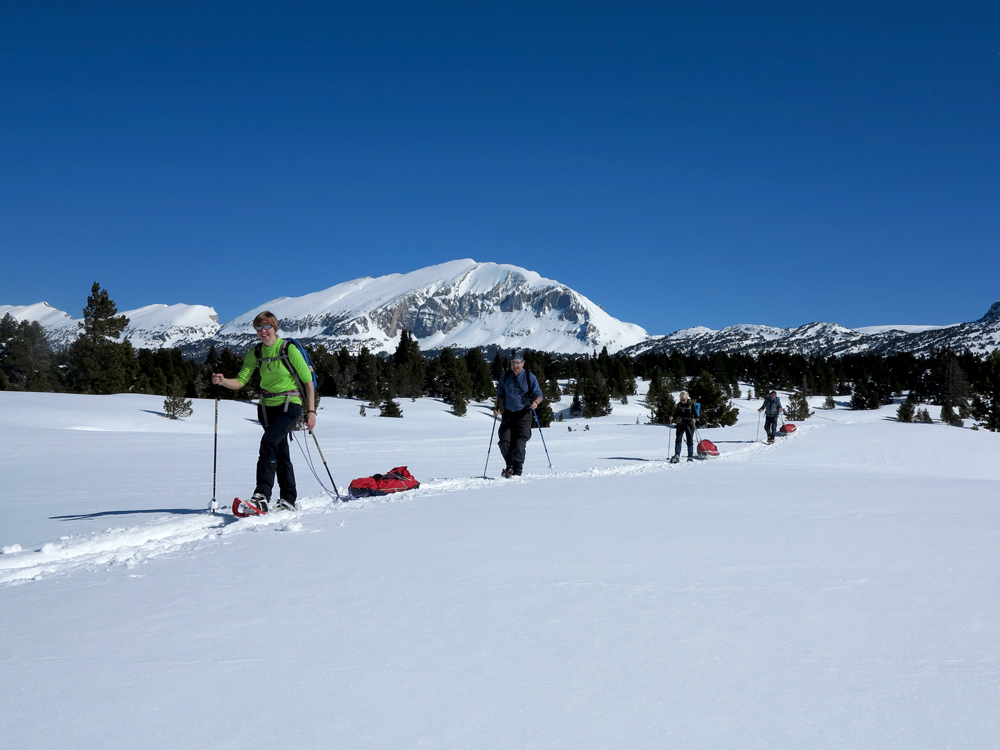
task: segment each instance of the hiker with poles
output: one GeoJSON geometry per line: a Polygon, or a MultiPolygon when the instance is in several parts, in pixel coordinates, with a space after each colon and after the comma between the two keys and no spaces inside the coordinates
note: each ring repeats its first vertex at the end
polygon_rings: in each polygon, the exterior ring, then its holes
{"type": "Polygon", "coordinates": [[[689,399],[689,394],[685,391],[680,391],[679,400],[675,408],[670,422],[676,422],[676,435],[674,456],[669,460],[673,463],[679,463],[683,439],[686,437],[688,452],[688,461],[694,461],[694,436],[697,417],[697,408],[695,402],[689,399]]]}
{"type": "Polygon", "coordinates": [[[765,418],[765,431],[768,438],[767,443],[771,445],[774,441],[778,418],[783,411],[780,399],[775,390],[772,390],[763,402],[758,412],[764,412],[765,418]]]}
{"type": "Polygon", "coordinates": [[[259,343],[248,351],[244,358],[243,367],[235,378],[227,378],[219,373],[212,373],[212,385],[221,385],[232,390],[238,390],[249,382],[254,371],[259,368],[262,394],[258,409],[258,418],[264,430],[261,440],[256,472],[256,486],[252,498],[247,502],[260,512],[267,513],[276,477],[280,490],[279,509],[295,510],[297,493],[294,473],[289,451],[288,435],[295,427],[305,407],[305,426],[311,432],[316,424],[315,391],[312,374],[298,346],[283,346],[284,341],[278,335],[279,322],[269,310],[255,316],[253,323],[259,343]],[[303,386],[305,393],[301,394],[299,383],[303,386]]]}
{"type": "Polygon", "coordinates": [[[531,437],[532,422],[536,409],[542,402],[544,397],[537,378],[531,373],[525,371],[523,355],[520,351],[515,351],[512,356],[509,370],[502,375],[498,383],[496,403],[494,410],[494,418],[502,416],[499,431],[498,446],[507,466],[502,470],[501,477],[521,476],[525,455],[526,443],[531,437]]]}

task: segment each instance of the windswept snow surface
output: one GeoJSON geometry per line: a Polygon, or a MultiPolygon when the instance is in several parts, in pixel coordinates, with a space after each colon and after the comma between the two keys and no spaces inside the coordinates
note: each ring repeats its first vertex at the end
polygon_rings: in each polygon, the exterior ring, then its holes
{"type": "MultiPolygon", "coordinates": [[[[437,400],[402,401],[403,420],[360,417],[358,401],[324,398],[316,433],[342,493],[351,479],[408,464],[422,488],[390,498],[334,503],[321,492],[294,445],[302,510],[243,520],[204,512],[212,493],[214,401],[196,401],[194,417],[177,423],[162,417],[162,398],[130,395],[98,397],[0,392],[0,467],[2,475],[0,542],[0,736],[9,748],[574,748],[990,748],[1000,733],[1000,581],[995,560],[1000,543],[1000,437],[993,433],[894,422],[891,406],[877,412],[822,411],[772,447],[758,443],[758,402],[737,401],[743,419],[733,428],[703,431],[723,452],[716,460],[668,465],[668,430],[647,424],[638,397],[606,418],[557,424],[545,433],[552,471],[537,433],[528,446],[527,476],[509,481],[481,478],[489,449],[489,476],[501,469],[497,448],[488,448],[493,420],[481,404],[459,419],[437,400]]],[[[217,496],[223,508],[251,488],[259,432],[251,405],[219,403],[217,496]]]]}

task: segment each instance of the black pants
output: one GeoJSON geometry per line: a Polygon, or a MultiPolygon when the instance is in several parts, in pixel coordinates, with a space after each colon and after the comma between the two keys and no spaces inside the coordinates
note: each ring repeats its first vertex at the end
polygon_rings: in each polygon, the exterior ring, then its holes
{"type": "Polygon", "coordinates": [[[778,414],[773,415],[766,415],[765,420],[765,431],[769,439],[773,439],[777,428],[778,414]]]}
{"type": "Polygon", "coordinates": [[[280,498],[294,503],[297,498],[297,493],[293,467],[290,457],[288,435],[294,427],[301,413],[301,405],[289,403],[286,410],[284,405],[272,406],[258,406],[258,417],[265,430],[261,440],[256,475],[256,484],[255,493],[261,493],[270,500],[276,476],[280,490],[280,498]]]}
{"type": "Polygon", "coordinates": [[[694,426],[692,422],[681,421],[676,426],[675,455],[680,455],[682,446],[682,441],[686,435],[689,458],[694,455],[693,448],[694,426]]]}
{"type": "Polygon", "coordinates": [[[526,444],[531,436],[533,413],[529,407],[518,411],[505,411],[501,420],[498,445],[507,467],[516,475],[521,475],[525,454],[526,444]]]}

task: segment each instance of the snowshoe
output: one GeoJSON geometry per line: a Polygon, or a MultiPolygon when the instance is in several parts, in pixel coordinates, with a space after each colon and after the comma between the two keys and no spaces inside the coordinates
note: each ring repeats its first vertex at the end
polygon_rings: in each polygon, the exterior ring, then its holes
{"type": "Polygon", "coordinates": [[[260,493],[256,493],[248,500],[234,499],[232,508],[233,514],[239,517],[245,517],[257,515],[265,515],[269,510],[267,498],[260,493]]]}
{"type": "Polygon", "coordinates": [[[695,460],[693,456],[688,456],[687,458],[687,462],[692,462],[695,460]]]}
{"type": "Polygon", "coordinates": [[[670,458],[669,462],[673,464],[679,463],[680,461],[680,457],[679,455],[675,455],[670,458]]]}
{"type": "Polygon", "coordinates": [[[296,502],[282,498],[278,500],[277,507],[278,510],[283,510],[294,511],[297,509],[296,502]]]}

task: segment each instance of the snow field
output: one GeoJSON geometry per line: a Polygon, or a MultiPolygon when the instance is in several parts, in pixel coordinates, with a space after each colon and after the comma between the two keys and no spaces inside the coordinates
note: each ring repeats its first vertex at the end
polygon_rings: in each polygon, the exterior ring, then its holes
{"type": "MultiPolygon", "coordinates": [[[[772,447],[755,443],[757,402],[738,401],[742,421],[730,429],[701,431],[723,451],[720,459],[671,466],[663,461],[673,444],[667,429],[634,423],[645,411],[635,398],[607,418],[553,425],[545,437],[555,468],[550,472],[537,434],[528,445],[527,476],[509,481],[482,479],[492,422],[481,406],[459,420],[435,400],[403,401],[404,420],[357,416],[358,402],[325,398],[316,431],[342,493],[350,479],[406,464],[422,483],[421,490],[388,498],[333,504],[319,491],[293,446],[303,510],[240,521],[203,512],[211,495],[213,401],[196,402],[194,417],[178,424],[161,417],[162,399],[0,393],[4,519],[0,540],[0,629],[5,677],[0,683],[0,734],[11,747],[446,748],[991,747],[997,731],[1000,610],[995,559],[998,537],[996,434],[936,426],[895,424],[889,407],[878,412],[823,411],[772,447]]],[[[220,403],[218,498],[223,508],[251,482],[259,430],[248,405],[220,403]]],[[[488,474],[497,476],[502,462],[494,445],[488,474]]]]}

